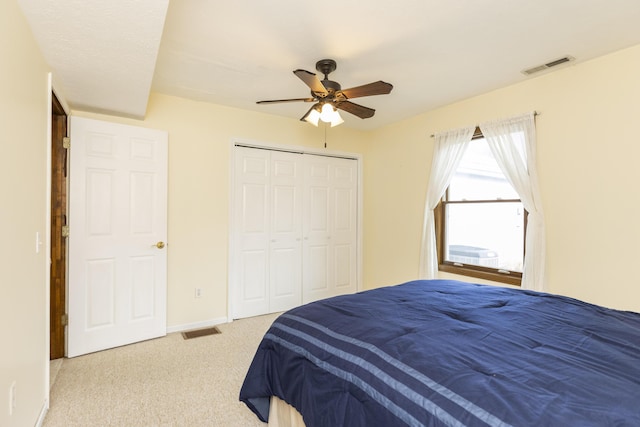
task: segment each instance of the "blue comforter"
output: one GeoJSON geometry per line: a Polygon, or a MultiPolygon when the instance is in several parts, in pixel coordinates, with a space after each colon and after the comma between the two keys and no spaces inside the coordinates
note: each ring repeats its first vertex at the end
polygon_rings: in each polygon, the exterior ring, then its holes
{"type": "Polygon", "coordinates": [[[451,281],[436,280],[413,282],[315,302],[286,312],[276,320],[261,342],[241,389],[240,399],[264,421],[268,419],[269,396],[277,396],[295,407],[302,415],[307,427],[372,426],[640,426],[640,314],[613,310],[557,295],[451,281]]]}

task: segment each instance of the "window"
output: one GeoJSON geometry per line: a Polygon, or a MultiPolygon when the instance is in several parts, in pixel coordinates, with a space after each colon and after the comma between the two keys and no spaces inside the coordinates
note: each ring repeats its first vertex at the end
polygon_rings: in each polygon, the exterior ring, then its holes
{"type": "Polygon", "coordinates": [[[440,203],[436,209],[436,238],[440,271],[475,277],[517,285],[521,283],[523,267],[527,213],[517,193],[503,174],[478,127],[440,203]]]}

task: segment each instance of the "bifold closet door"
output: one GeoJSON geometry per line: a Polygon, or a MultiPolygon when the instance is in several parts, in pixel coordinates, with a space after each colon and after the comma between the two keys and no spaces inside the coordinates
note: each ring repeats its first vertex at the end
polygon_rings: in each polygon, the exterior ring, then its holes
{"type": "Polygon", "coordinates": [[[234,222],[234,248],[232,272],[234,287],[234,318],[239,318],[286,310],[301,304],[302,297],[302,168],[303,160],[300,154],[236,147],[235,157],[234,222]]]}
{"type": "Polygon", "coordinates": [[[305,161],[305,173],[303,223],[304,232],[303,249],[303,303],[357,291],[357,195],[358,185],[357,160],[350,159],[307,155],[305,161]]]}

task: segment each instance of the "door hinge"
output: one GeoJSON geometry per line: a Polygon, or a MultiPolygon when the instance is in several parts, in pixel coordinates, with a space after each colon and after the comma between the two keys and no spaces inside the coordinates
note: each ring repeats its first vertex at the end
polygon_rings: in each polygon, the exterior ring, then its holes
{"type": "Polygon", "coordinates": [[[61,325],[63,326],[67,326],[68,324],[68,313],[67,315],[66,313],[61,316],[61,325]]]}
{"type": "Polygon", "coordinates": [[[68,149],[70,148],[70,137],[63,137],[63,143],[62,141],[63,147],[63,148],[68,149]]]}
{"type": "Polygon", "coordinates": [[[69,237],[69,227],[68,225],[64,225],[61,230],[62,234],[62,237],[69,237]]]}

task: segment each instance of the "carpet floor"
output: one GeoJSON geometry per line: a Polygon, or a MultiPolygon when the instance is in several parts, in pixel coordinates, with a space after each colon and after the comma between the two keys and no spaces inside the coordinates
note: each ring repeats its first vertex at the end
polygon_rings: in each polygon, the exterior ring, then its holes
{"type": "Polygon", "coordinates": [[[44,427],[99,426],[161,426],[262,427],[266,426],[238,399],[241,384],[261,338],[278,314],[274,314],[239,320],[217,326],[222,333],[185,340],[180,333],[173,333],[164,337],[61,361],[50,395],[50,407],[44,422],[44,427]]]}

